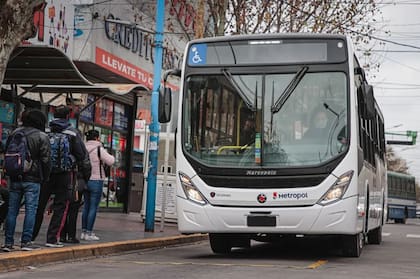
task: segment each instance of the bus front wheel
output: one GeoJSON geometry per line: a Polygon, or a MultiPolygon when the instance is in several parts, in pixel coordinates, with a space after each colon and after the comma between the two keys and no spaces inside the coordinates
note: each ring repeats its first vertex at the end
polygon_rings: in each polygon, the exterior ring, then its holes
{"type": "Polygon", "coordinates": [[[357,233],[359,234],[351,235],[346,235],[342,236],[343,240],[343,254],[348,257],[359,257],[361,253],[364,243],[364,237],[363,233],[357,233]]]}
{"type": "Polygon", "coordinates": [[[213,252],[217,254],[228,254],[231,252],[232,246],[230,239],[227,235],[210,233],[209,236],[210,245],[213,252]]]}

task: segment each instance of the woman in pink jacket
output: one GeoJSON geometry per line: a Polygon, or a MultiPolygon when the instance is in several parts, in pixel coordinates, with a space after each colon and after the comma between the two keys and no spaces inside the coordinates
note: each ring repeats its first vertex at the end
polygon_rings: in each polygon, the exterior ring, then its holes
{"type": "Polygon", "coordinates": [[[87,184],[87,190],[84,191],[84,206],[82,214],[82,231],[80,239],[83,240],[96,241],[100,239],[93,233],[93,229],[98,207],[102,196],[104,181],[106,179],[105,172],[103,165],[111,166],[115,162],[115,158],[106,151],[99,139],[99,132],[96,130],[90,130],[85,133],[87,142],[85,144],[87,151],[88,151],[92,168],[92,174],[87,184]]]}

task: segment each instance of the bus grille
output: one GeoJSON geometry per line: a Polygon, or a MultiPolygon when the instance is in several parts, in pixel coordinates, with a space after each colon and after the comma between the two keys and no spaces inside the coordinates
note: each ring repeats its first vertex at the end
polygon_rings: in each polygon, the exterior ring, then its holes
{"type": "Polygon", "coordinates": [[[278,176],[274,177],[258,176],[248,177],[240,176],[226,176],[204,175],[200,175],[201,179],[206,183],[211,186],[215,187],[238,188],[253,188],[257,189],[266,188],[289,188],[310,187],[318,185],[325,179],[327,178],[328,174],[322,174],[320,175],[312,175],[290,176],[278,176]]]}

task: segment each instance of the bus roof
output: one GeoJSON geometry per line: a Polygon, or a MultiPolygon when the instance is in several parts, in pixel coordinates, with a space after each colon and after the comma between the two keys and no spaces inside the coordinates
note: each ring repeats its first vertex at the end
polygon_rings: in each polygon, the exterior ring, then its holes
{"type": "Polygon", "coordinates": [[[235,35],[223,36],[211,37],[196,39],[189,41],[189,44],[205,42],[218,42],[229,41],[250,40],[255,40],[262,39],[260,40],[275,39],[333,39],[341,39],[345,40],[349,37],[345,35],[333,34],[309,33],[272,33],[268,34],[261,34],[239,35],[235,35]]]}

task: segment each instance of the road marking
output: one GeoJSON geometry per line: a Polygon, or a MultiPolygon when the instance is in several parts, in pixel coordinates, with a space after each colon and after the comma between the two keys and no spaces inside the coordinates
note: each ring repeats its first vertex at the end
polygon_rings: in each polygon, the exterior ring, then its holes
{"type": "MultiPolygon", "coordinates": [[[[205,262],[205,263],[185,262],[156,262],[136,261],[132,261],[132,263],[134,263],[142,265],[188,265],[209,266],[238,266],[259,267],[278,267],[281,265],[273,264],[236,264],[216,263],[211,263],[205,262]]],[[[294,266],[290,266],[288,267],[297,268],[304,268],[302,267],[294,266]]]]}
{"type": "Polygon", "coordinates": [[[306,267],[309,269],[314,269],[318,268],[323,265],[324,265],[329,261],[325,260],[318,260],[318,261],[306,267]]]}
{"type": "Polygon", "coordinates": [[[420,235],[418,234],[407,234],[406,237],[409,238],[420,238],[420,235]]]}
{"type": "Polygon", "coordinates": [[[392,234],[390,233],[383,232],[382,235],[382,236],[386,236],[384,237],[389,236],[392,234]]]}
{"type": "Polygon", "coordinates": [[[237,264],[215,263],[211,263],[207,262],[203,263],[187,262],[163,262],[141,261],[124,261],[125,263],[129,262],[134,264],[145,265],[190,265],[203,266],[236,267],[244,267],[267,268],[286,268],[303,270],[304,269],[315,269],[325,264],[328,261],[320,260],[315,263],[308,266],[281,265],[275,264],[237,264]]]}

